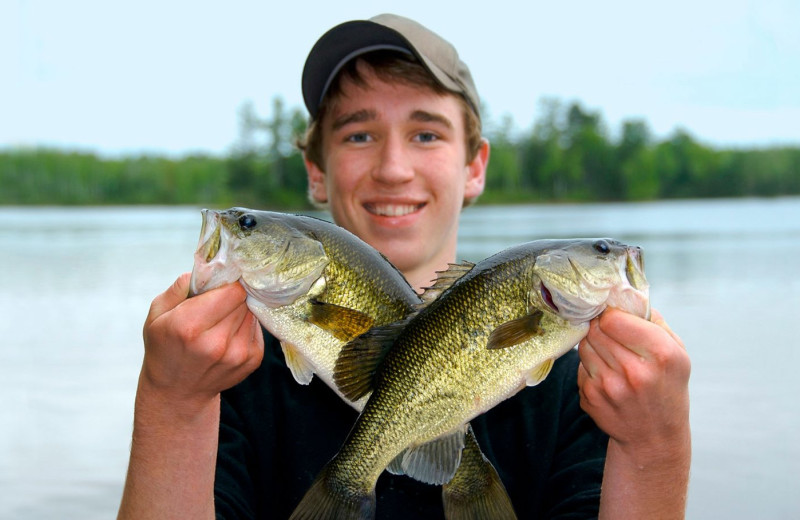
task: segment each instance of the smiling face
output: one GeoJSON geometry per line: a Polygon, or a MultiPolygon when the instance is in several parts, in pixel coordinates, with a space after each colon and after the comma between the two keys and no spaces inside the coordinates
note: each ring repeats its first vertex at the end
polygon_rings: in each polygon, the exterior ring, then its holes
{"type": "Polygon", "coordinates": [[[315,201],[328,204],[335,222],[354,233],[388,257],[417,288],[428,285],[436,270],[445,269],[455,258],[459,215],[465,199],[475,198],[482,192],[489,149],[485,141],[474,159],[468,162],[462,102],[453,94],[440,95],[427,88],[382,81],[365,65],[362,71],[363,85],[344,79],[339,93],[322,122],[323,168],[307,160],[310,193],[315,201]]]}

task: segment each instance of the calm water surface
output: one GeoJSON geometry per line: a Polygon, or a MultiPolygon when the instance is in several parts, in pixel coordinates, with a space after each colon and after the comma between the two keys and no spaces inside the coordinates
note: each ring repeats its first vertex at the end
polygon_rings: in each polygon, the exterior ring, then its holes
{"type": "MultiPolygon", "coordinates": [[[[462,218],[460,258],[478,260],[514,243],[543,237],[610,236],[644,247],[653,303],[685,341],[693,362],[691,389],[694,454],[688,518],[800,518],[800,446],[797,441],[800,425],[797,324],[800,313],[800,198],[595,205],[480,206],[468,209],[462,218]]],[[[200,226],[199,208],[0,208],[0,390],[4,398],[0,413],[0,519],[107,519],[115,516],[127,463],[135,387],[142,354],[141,327],[151,299],[167,287],[179,273],[190,270],[200,226]]]]}

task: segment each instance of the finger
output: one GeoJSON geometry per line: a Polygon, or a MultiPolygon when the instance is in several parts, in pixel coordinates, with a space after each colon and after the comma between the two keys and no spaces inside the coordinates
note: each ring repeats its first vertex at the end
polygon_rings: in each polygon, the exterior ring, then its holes
{"type": "Polygon", "coordinates": [[[577,382],[581,408],[593,417],[596,412],[597,414],[598,406],[603,406],[607,401],[600,391],[600,384],[590,376],[586,366],[581,362],[578,367],[577,382]]]}
{"type": "Polygon", "coordinates": [[[250,331],[251,339],[251,344],[263,350],[264,346],[264,337],[260,323],[258,319],[253,315],[252,319],[250,331]]]}
{"type": "Polygon", "coordinates": [[[655,323],[659,321],[664,321],[663,315],[656,309],[655,308],[651,308],[651,312],[650,321],[654,323],[655,323]]]}
{"type": "Polygon", "coordinates": [[[590,329],[586,338],[591,346],[594,354],[602,360],[604,364],[614,371],[618,372],[624,359],[619,359],[620,350],[625,350],[623,346],[603,332],[599,325],[599,320],[595,319],[590,322],[590,329]]]}
{"type": "Polygon", "coordinates": [[[598,355],[588,338],[584,338],[580,343],[578,349],[580,360],[589,378],[594,378],[603,367],[605,364],[603,360],[598,355]]]}
{"type": "MultiPolygon", "coordinates": [[[[657,348],[666,341],[673,343],[674,339],[663,328],[647,320],[619,310],[608,308],[600,317],[598,321],[599,331],[619,345],[632,352],[640,358],[645,360],[649,359],[653,349],[657,348]]],[[[622,351],[614,353],[618,356],[623,355],[622,351]]]]}
{"type": "Polygon", "coordinates": [[[252,339],[252,332],[254,317],[245,303],[242,303],[233,310],[225,320],[230,320],[230,333],[229,340],[232,341],[236,340],[241,341],[245,344],[249,344],[252,339]]]}
{"type": "Polygon", "coordinates": [[[579,388],[582,388],[591,377],[586,367],[582,361],[579,363],[577,377],[577,381],[579,388]]]}
{"type": "Polygon", "coordinates": [[[241,284],[234,282],[193,297],[184,301],[178,310],[179,315],[178,319],[197,324],[200,330],[213,327],[227,319],[233,319],[232,314],[239,317],[235,327],[237,330],[246,309],[245,303],[247,295],[241,284]]]}
{"type": "Polygon", "coordinates": [[[659,311],[653,309],[651,316],[651,321],[666,331],[681,347],[685,349],[685,345],[683,341],[671,328],[667,323],[659,311]]]}
{"type": "Polygon", "coordinates": [[[248,311],[226,345],[226,349],[220,362],[232,373],[240,374],[236,379],[241,380],[259,366],[263,358],[263,337],[259,323],[253,314],[248,311]]]}
{"type": "MultiPolygon", "coordinates": [[[[250,322],[248,318],[252,316],[245,302],[237,302],[233,307],[222,309],[222,305],[216,307],[207,315],[206,324],[208,325],[204,334],[207,334],[216,341],[220,341],[224,344],[230,344],[235,340],[242,341],[241,331],[245,323],[247,323],[247,329],[249,334],[250,322]]],[[[245,340],[249,341],[249,336],[245,336],[245,340]]]]}
{"type": "Polygon", "coordinates": [[[189,290],[191,274],[187,272],[180,275],[175,281],[167,290],[160,294],[153,300],[148,314],[147,321],[151,321],[157,317],[173,309],[182,302],[187,299],[189,290]]]}
{"type": "Polygon", "coordinates": [[[577,375],[577,384],[580,397],[582,402],[584,401],[585,397],[585,388],[590,378],[588,372],[581,361],[578,366],[577,375]]]}
{"type": "Polygon", "coordinates": [[[241,328],[241,332],[242,336],[248,338],[249,358],[254,366],[253,370],[260,365],[264,354],[264,340],[260,324],[254,315],[250,314],[250,318],[244,322],[241,328]]]}

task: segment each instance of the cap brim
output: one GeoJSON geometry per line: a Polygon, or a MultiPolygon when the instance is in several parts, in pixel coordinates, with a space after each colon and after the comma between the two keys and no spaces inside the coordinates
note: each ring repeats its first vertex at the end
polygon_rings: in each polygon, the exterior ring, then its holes
{"type": "Polygon", "coordinates": [[[449,77],[425,57],[420,55],[416,50],[400,33],[389,27],[368,20],[357,20],[343,23],[331,29],[318,40],[308,55],[302,75],[302,90],[305,104],[312,119],[316,118],[322,100],[335,76],[343,66],[357,56],[376,50],[394,50],[414,55],[443,85],[454,90],[459,90],[449,77]]]}

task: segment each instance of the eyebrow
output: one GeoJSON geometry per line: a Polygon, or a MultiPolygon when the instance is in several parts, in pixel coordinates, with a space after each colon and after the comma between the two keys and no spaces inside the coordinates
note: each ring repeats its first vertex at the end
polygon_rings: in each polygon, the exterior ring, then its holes
{"type": "Polygon", "coordinates": [[[336,118],[332,123],[332,130],[336,131],[349,124],[363,122],[377,119],[377,111],[364,109],[349,113],[348,113],[336,118]]]}
{"type": "Polygon", "coordinates": [[[422,122],[435,122],[443,125],[449,128],[453,128],[454,126],[451,120],[443,115],[429,112],[421,110],[415,110],[410,117],[411,120],[422,122]]]}
{"type": "MultiPolygon", "coordinates": [[[[349,124],[370,121],[378,119],[378,113],[374,110],[364,109],[342,115],[333,120],[332,125],[332,130],[336,131],[344,127],[349,124]]],[[[415,110],[410,115],[409,120],[421,122],[433,122],[441,124],[448,128],[453,128],[454,126],[451,120],[443,115],[421,110],[415,110]]]]}

